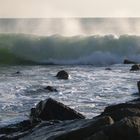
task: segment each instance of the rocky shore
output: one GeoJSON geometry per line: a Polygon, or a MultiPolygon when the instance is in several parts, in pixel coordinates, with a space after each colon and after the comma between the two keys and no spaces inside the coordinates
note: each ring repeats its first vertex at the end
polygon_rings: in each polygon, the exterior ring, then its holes
{"type": "MultiPolygon", "coordinates": [[[[49,98],[38,103],[35,108],[31,108],[29,119],[18,123],[6,126],[0,127],[0,140],[19,140],[17,139],[24,140],[140,140],[140,98],[130,101],[123,103],[107,106],[101,114],[91,119],[87,119],[84,115],[53,99],[49,98]]],[[[64,71],[61,71],[55,76],[59,79],[68,79],[68,73],[64,71]]],[[[52,91],[57,91],[56,89],[48,85],[45,89],[52,91]]],[[[139,94],[140,92],[140,80],[137,83],[139,94]]]]}
{"type": "Polygon", "coordinates": [[[3,127],[0,128],[0,140],[19,140],[17,139],[26,140],[139,140],[140,138],[140,98],[124,103],[113,105],[106,107],[104,111],[98,116],[91,119],[86,119],[83,115],[68,107],[61,103],[50,98],[43,101],[40,101],[35,108],[32,108],[31,111],[29,120],[26,120],[17,124],[15,124],[3,127]]]}

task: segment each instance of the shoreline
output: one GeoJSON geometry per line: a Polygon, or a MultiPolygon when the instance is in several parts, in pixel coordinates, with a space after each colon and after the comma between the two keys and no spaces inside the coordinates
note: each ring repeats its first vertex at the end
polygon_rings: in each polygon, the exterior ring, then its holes
{"type": "MultiPolygon", "coordinates": [[[[40,101],[35,108],[31,108],[30,115],[28,119],[17,123],[6,126],[0,127],[0,139],[3,140],[19,140],[17,139],[26,140],[40,140],[44,139],[51,140],[104,140],[123,140],[125,139],[130,140],[134,139],[135,140],[139,140],[140,138],[140,98],[134,99],[130,101],[123,103],[119,103],[114,105],[110,105],[105,107],[104,111],[97,116],[90,119],[87,119],[84,115],[80,113],[60,102],[51,98],[49,98],[40,101]]],[[[55,78],[58,79],[68,80],[69,74],[65,71],[61,70],[56,74],[55,78]]],[[[49,86],[44,88],[51,92],[58,90],[53,87],[49,86]]],[[[139,93],[140,86],[139,82],[137,82],[138,89],[139,93]]],[[[135,65],[139,68],[139,65],[135,65]]]]}
{"type": "MultiPolygon", "coordinates": [[[[101,140],[120,140],[124,139],[131,140],[133,139],[138,140],[140,137],[140,132],[138,131],[140,128],[140,98],[127,102],[109,106],[105,108],[105,109],[100,115],[95,117],[91,119],[77,119],[67,120],[64,116],[64,120],[52,119],[54,120],[45,120],[39,119],[38,121],[34,122],[31,121],[31,118],[22,122],[12,125],[6,126],[2,128],[0,128],[0,138],[1,140],[10,139],[17,139],[26,140],[30,139],[39,140],[43,139],[52,140],[85,140],[90,140],[94,139],[101,140]]],[[[51,113],[56,113],[53,109],[51,113]]],[[[37,104],[36,109],[38,106],[37,104]]]]}

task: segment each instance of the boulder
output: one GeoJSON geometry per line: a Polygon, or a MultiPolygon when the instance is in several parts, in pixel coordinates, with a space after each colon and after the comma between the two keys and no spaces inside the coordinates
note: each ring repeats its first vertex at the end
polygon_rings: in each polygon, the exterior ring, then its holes
{"type": "Polygon", "coordinates": [[[135,71],[140,70],[140,64],[136,64],[132,65],[132,66],[130,70],[131,71],[135,71]]]}
{"type": "Polygon", "coordinates": [[[105,108],[104,112],[100,115],[95,117],[92,119],[84,119],[85,117],[77,112],[62,104],[50,98],[43,101],[39,102],[36,107],[31,110],[31,121],[27,120],[21,123],[2,128],[0,128],[0,139],[4,140],[6,139],[35,140],[40,140],[44,139],[51,140],[140,140],[140,98],[128,102],[110,106],[105,108]],[[35,119],[42,120],[36,123],[32,123],[35,119]]]}
{"type": "Polygon", "coordinates": [[[55,88],[51,86],[48,86],[43,89],[50,91],[51,92],[57,92],[57,88],[56,90],[55,88]]]}
{"type": "Polygon", "coordinates": [[[30,117],[32,122],[40,120],[68,120],[79,119],[83,119],[86,117],[81,114],[70,108],[65,105],[50,98],[43,101],[41,101],[37,104],[36,108],[32,108],[31,111],[30,117]]]}
{"type": "Polygon", "coordinates": [[[139,95],[140,93],[140,81],[138,81],[137,84],[139,95]]]}
{"type": "Polygon", "coordinates": [[[105,70],[113,70],[110,68],[105,68],[105,70]]]}
{"type": "Polygon", "coordinates": [[[105,108],[104,112],[101,113],[101,116],[105,116],[107,115],[111,116],[114,120],[114,121],[118,121],[125,117],[132,116],[130,117],[135,116],[140,116],[140,98],[137,99],[129,102],[117,104],[115,105],[111,105],[105,108]]]}
{"type": "Polygon", "coordinates": [[[65,80],[69,78],[69,75],[66,71],[62,70],[58,72],[56,76],[58,79],[64,79],[65,80]]]}
{"type": "Polygon", "coordinates": [[[58,122],[54,121],[45,122],[45,126],[44,123],[40,122],[32,124],[30,121],[31,120],[25,120],[23,121],[15,124],[11,124],[7,126],[6,124],[6,126],[2,126],[2,128],[0,125],[0,140],[17,140],[25,136],[26,135],[30,134],[33,131],[31,130],[40,127],[42,125],[44,125],[44,127],[49,127],[58,123],[60,122],[56,121],[58,122]]]}
{"type": "Polygon", "coordinates": [[[106,134],[105,135],[103,131],[100,131],[98,132],[86,139],[84,140],[109,140],[109,138],[106,134]]]}
{"type": "Polygon", "coordinates": [[[140,140],[140,117],[127,117],[125,118],[124,118],[121,120],[105,128],[104,130],[105,136],[106,134],[109,138],[109,140],[140,140]]]}
{"type": "Polygon", "coordinates": [[[137,62],[126,59],[125,58],[123,64],[137,64],[137,62]]]}
{"type": "Polygon", "coordinates": [[[21,140],[40,140],[44,139],[49,140],[86,140],[86,138],[88,138],[99,131],[102,130],[103,127],[113,124],[114,122],[111,117],[107,116],[104,117],[91,119],[87,119],[75,120],[64,121],[55,125],[53,125],[49,127],[46,126],[45,123],[39,126],[32,130],[32,132],[28,135],[22,138],[21,140]]]}
{"type": "Polygon", "coordinates": [[[16,140],[21,137],[23,137],[23,136],[28,134],[29,133],[29,129],[31,129],[36,125],[31,125],[30,120],[25,120],[16,124],[12,124],[7,126],[0,127],[0,140],[7,140],[11,139],[16,140]]]}
{"type": "Polygon", "coordinates": [[[109,115],[115,120],[113,121],[118,121],[122,119],[123,118],[130,116],[140,116],[140,109],[138,108],[120,108],[119,110],[119,108],[115,110],[107,113],[107,112],[103,115],[109,115]]]}

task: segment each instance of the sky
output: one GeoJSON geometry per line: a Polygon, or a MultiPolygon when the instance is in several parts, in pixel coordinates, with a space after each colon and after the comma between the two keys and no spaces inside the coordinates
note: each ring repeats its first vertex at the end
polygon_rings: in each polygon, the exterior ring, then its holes
{"type": "Polygon", "coordinates": [[[140,0],[0,0],[0,18],[41,18],[70,17],[140,17],[140,0]]]}

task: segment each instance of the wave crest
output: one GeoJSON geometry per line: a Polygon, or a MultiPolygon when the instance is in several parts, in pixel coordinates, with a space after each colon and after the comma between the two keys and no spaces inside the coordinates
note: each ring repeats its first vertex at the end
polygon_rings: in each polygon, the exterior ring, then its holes
{"type": "Polygon", "coordinates": [[[135,61],[140,61],[140,36],[135,36],[123,35],[117,38],[116,37],[112,35],[100,36],[80,36],[66,37],[58,35],[48,36],[37,36],[22,34],[0,34],[0,64],[79,64],[90,65],[88,64],[97,65],[108,65],[113,64],[120,63],[125,59],[131,59],[135,61]]]}

